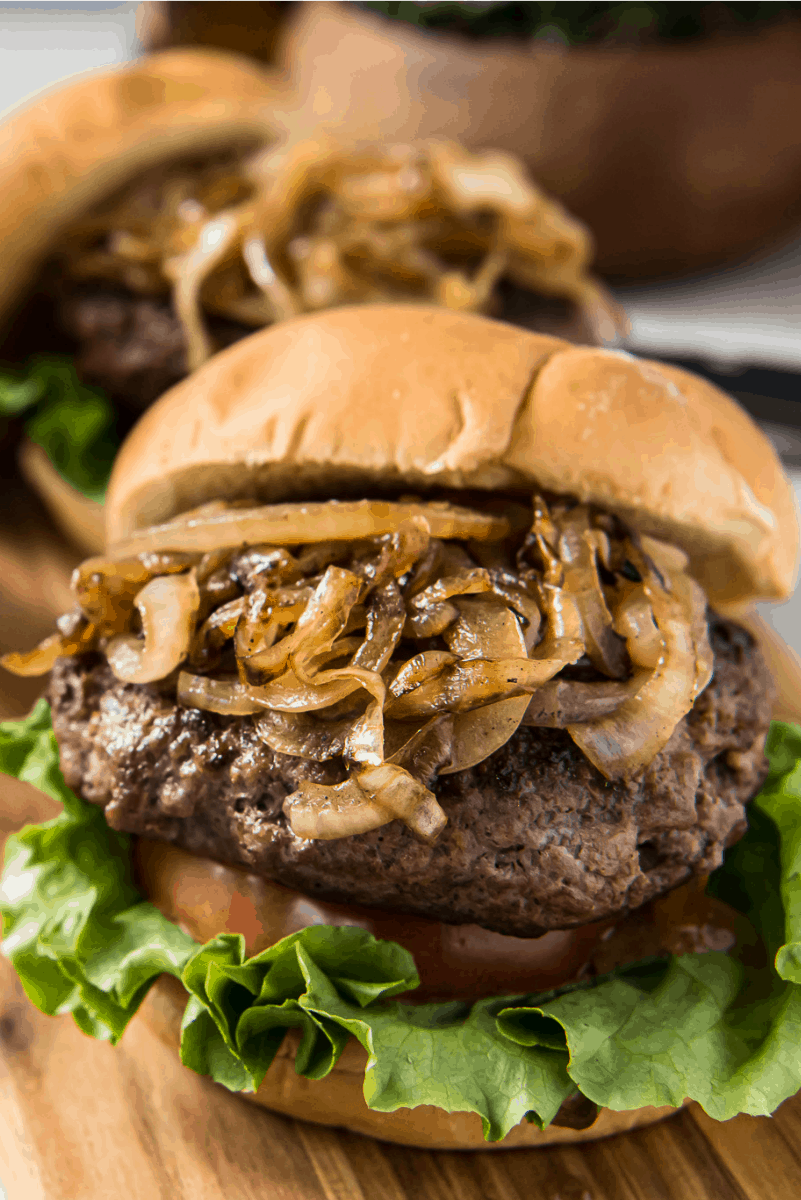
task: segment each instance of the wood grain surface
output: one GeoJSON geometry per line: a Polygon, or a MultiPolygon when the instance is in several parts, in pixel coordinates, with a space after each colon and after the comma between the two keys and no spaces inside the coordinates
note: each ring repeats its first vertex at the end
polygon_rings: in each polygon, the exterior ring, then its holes
{"type": "MultiPolygon", "coordinates": [[[[785,1103],[772,1118],[740,1118],[716,1124],[694,1105],[649,1128],[582,1145],[494,1153],[417,1151],[274,1115],[252,1106],[180,1066],[175,1056],[136,1019],[116,1049],[83,1036],[69,1018],[47,1018],[30,1005],[8,963],[0,959],[0,1179],[9,1200],[265,1200],[797,1200],[801,1195],[801,1094],[785,1103]]],[[[0,648],[26,644],[46,631],[51,615],[61,610],[74,554],[61,547],[34,504],[8,484],[0,501],[0,648]]],[[[0,787],[0,836],[48,815],[55,807],[34,789],[3,777],[0,787]]],[[[4,673],[0,685],[0,720],[26,712],[37,692],[35,680],[19,684],[4,673]]]]}

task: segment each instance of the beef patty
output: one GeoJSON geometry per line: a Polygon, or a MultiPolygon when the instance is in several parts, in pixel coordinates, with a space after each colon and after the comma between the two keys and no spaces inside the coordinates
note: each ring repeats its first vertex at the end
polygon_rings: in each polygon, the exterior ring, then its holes
{"type": "MultiPolygon", "coordinates": [[[[185,334],[169,297],[138,296],[121,288],[85,285],[71,291],[69,283],[62,283],[58,310],[58,324],[76,342],[75,361],[79,376],[87,383],[102,387],[111,398],[141,412],[187,374],[185,334]]],[[[216,348],[223,349],[253,332],[253,327],[206,313],[205,322],[216,348]]]]}
{"type": "Polygon", "coordinates": [[[439,779],[432,787],[449,820],[443,834],[433,847],[419,842],[399,820],[367,834],[327,842],[295,838],[283,814],[282,803],[302,776],[332,783],[336,768],[274,753],[258,739],[249,718],[227,718],[178,706],[165,685],[123,685],[98,656],[60,660],[52,675],[50,696],[63,770],[68,783],[88,801],[103,806],[110,826],[170,842],[200,854],[239,865],[312,895],[429,916],[450,923],[473,923],[504,933],[527,936],[597,920],[637,906],[720,863],[723,849],[745,832],[745,804],[757,790],[767,771],[762,748],[770,717],[770,682],[765,663],[748,632],[713,616],[709,633],[715,657],[714,678],[642,777],[628,784],[607,782],[563,731],[522,727],[507,744],[478,766],[439,779]]]}

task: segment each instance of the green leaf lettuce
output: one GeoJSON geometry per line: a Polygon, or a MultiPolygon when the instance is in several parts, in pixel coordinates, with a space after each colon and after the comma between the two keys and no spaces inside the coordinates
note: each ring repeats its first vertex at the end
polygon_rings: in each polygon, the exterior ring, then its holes
{"type": "Polygon", "coordinates": [[[353,927],[313,926],[248,959],[241,935],[222,934],[200,947],[136,894],[129,872],[129,839],[107,827],[101,810],[78,799],[63,783],[46,703],[41,701],[26,720],[0,725],[0,770],[32,783],[63,804],[63,812],[52,822],[27,828],[9,840],[0,898],[5,930],[4,948],[32,1001],[45,1013],[71,1013],[84,1032],[117,1041],[157,975],[164,972],[181,979],[189,995],[182,1031],[181,1057],[186,1065],[235,1091],[257,1089],[289,1029],[300,1031],[295,1067],[301,1075],[320,1080],[331,1070],[352,1035],[369,1053],[363,1093],[370,1108],[387,1112],[423,1104],[480,1114],[487,1138],[498,1141],[523,1118],[547,1125],[564,1100],[578,1090],[597,1104],[619,1110],[697,1100],[717,1120],[740,1113],[768,1113],[801,1087],[801,729],[774,723],[769,740],[770,778],[751,806],[749,831],[710,880],[713,892],[747,916],[760,942],[731,955],[716,953],[650,961],[544,995],[416,1005],[396,999],[419,984],[413,959],[407,950],[353,927]]]}
{"type": "Polygon", "coordinates": [[[42,355],[33,358],[22,372],[0,368],[0,415],[10,419],[25,414],[24,426],[26,435],[45,451],[62,478],[89,498],[102,502],[114,457],[119,446],[113,405],[101,390],[84,385],[79,381],[72,361],[67,357],[42,355]]]}

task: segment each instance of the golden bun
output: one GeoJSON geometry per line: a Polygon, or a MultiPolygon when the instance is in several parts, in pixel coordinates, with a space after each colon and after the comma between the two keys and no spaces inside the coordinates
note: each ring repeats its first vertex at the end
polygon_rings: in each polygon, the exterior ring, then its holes
{"type": "Polygon", "coordinates": [[[613,351],[581,347],[480,317],[417,305],[345,308],[298,318],[260,332],[219,354],[151,407],[122,446],[105,502],[108,544],[210,499],[259,496],[267,502],[446,487],[529,491],[533,486],[575,496],[621,515],[642,531],[673,542],[688,551],[694,572],[714,603],[787,597],[794,584],[800,548],[795,497],[771,443],[731,398],[690,373],[613,351]]]}
{"type": "Polygon", "coordinates": [[[268,71],[242,56],[203,49],[177,49],[139,59],[127,65],[88,74],[35,98],[27,107],[13,112],[0,128],[0,243],[3,251],[3,285],[0,294],[0,321],[6,320],[65,228],[127,181],[161,163],[200,153],[205,156],[243,144],[262,144],[271,140],[271,111],[282,90],[268,71]]]}

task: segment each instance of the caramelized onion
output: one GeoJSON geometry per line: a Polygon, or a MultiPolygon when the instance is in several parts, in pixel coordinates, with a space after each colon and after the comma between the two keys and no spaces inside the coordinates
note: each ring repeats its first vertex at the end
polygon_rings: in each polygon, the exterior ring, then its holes
{"type": "Polygon", "coordinates": [[[353,723],[345,741],[343,752],[344,757],[350,761],[366,764],[370,766],[379,766],[384,760],[384,734],[383,707],[379,702],[374,701],[368,705],[364,714],[353,723]]]}
{"type": "Polygon", "coordinates": [[[135,602],[141,618],[144,640],[128,635],[121,635],[112,639],[107,646],[106,653],[109,664],[115,676],[124,682],[140,684],[154,682],[171,674],[188,655],[199,604],[199,593],[193,570],[186,574],[156,577],[139,591],[135,602]]]}
{"type": "Polygon", "coordinates": [[[346,740],[353,724],[351,719],[336,721],[323,721],[307,713],[284,713],[276,711],[265,711],[255,708],[250,710],[260,712],[254,723],[257,734],[273,751],[318,762],[326,761],[344,754],[346,740]]]}
{"type": "Polygon", "coordinates": [[[195,668],[206,667],[212,664],[221,651],[226,641],[232,640],[234,636],[245,606],[245,598],[241,597],[216,609],[206,620],[194,638],[189,657],[190,664],[195,668]]]}
{"type": "Polygon", "coordinates": [[[564,572],[564,585],[574,598],[581,614],[584,633],[585,651],[596,670],[614,679],[625,679],[630,672],[625,643],[613,627],[613,621],[602,590],[596,562],[596,546],[589,523],[589,517],[585,506],[578,506],[568,511],[555,514],[553,519],[558,531],[558,553],[564,572]]]}
{"type": "Polygon", "coordinates": [[[445,814],[432,794],[402,768],[387,762],[380,766],[368,768],[339,785],[323,785],[306,780],[300,781],[297,791],[284,800],[284,810],[295,837],[328,840],[369,832],[395,818],[401,818],[423,841],[432,842],[439,836],[446,822],[445,814]]]}
{"type": "Polygon", "coordinates": [[[284,615],[280,620],[281,625],[295,621],[294,630],[274,645],[250,656],[241,650],[240,655],[247,660],[248,665],[266,679],[274,677],[284,670],[291,658],[295,670],[318,654],[329,650],[345,628],[348,617],[361,592],[362,584],[356,575],[342,568],[332,566],[327,568],[315,591],[302,606],[299,613],[293,608],[294,616],[284,615]]]}
{"type": "Polygon", "coordinates": [[[393,580],[374,591],[371,603],[366,614],[366,629],[364,641],[354,655],[353,666],[382,673],[388,664],[403,632],[406,615],[400,590],[393,580]]]}
{"type": "Polygon", "coordinates": [[[711,682],[714,666],[714,658],[708,637],[708,625],[706,613],[706,598],[702,589],[686,572],[688,561],[687,555],[678,548],[643,535],[640,542],[643,552],[661,575],[667,586],[672,588],[689,619],[695,658],[693,697],[697,696],[711,682]]]}
{"type": "Polygon", "coordinates": [[[290,669],[278,678],[265,685],[247,687],[247,694],[262,708],[288,712],[321,711],[361,690],[366,690],[383,705],[385,694],[385,684],[377,673],[348,666],[344,668],[316,672],[313,677],[307,676],[300,667],[297,671],[290,669]]]}
{"type": "Polygon", "coordinates": [[[447,651],[438,650],[422,651],[401,666],[390,686],[390,694],[397,698],[440,676],[444,668],[456,663],[456,656],[447,651]]]}
{"type": "Polygon", "coordinates": [[[522,547],[508,520],[444,503],[366,501],[262,507],[215,502],[138,535],[125,546],[125,558],[88,560],[75,574],[74,588],[83,610],[59,624],[61,632],[27,655],[7,656],[5,664],[30,675],[48,670],[59,655],[104,645],[112,671],[126,682],[147,683],[172,675],[188,656],[190,669],[178,672],[177,703],[229,716],[252,717],[256,735],[275,751],[310,761],[340,760],[350,777],[338,785],[303,782],[285,804],[296,836],[330,838],[362,833],[398,818],[427,842],[435,840],[446,818],[429,788],[438,774],[459,773],[488,758],[524,723],[567,729],[589,759],[610,778],[629,778],[654,758],[712,674],[703,592],[686,574],[686,555],[655,540],[592,527],[586,506],[549,508],[536,496],[532,527],[522,547]],[[555,676],[585,655],[608,676],[636,670],[629,680],[581,683],[555,676]],[[214,679],[202,674],[233,660],[239,675],[214,679]],[[451,538],[488,549],[478,538],[499,538],[482,557],[451,538]],[[135,637],[137,609],[144,636],[135,637]]]}
{"type": "Polygon", "coordinates": [[[621,596],[615,610],[614,623],[615,631],[625,639],[630,659],[636,668],[656,669],[664,652],[663,639],[654,621],[652,605],[642,585],[623,580],[619,585],[621,596]]]}
{"type": "Polygon", "coordinates": [[[712,655],[708,642],[705,617],[706,603],[702,589],[683,572],[671,567],[677,559],[661,552],[661,544],[650,540],[642,545],[632,542],[629,548],[629,557],[642,578],[642,588],[651,606],[665,649],[654,671],[638,671],[630,682],[628,698],[610,715],[588,723],[568,726],[570,735],[585,755],[609,779],[629,778],[645,768],[664,747],[679,721],[692,707],[695,697],[711,676],[712,655]]]}
{"type": "Polygon", "coordinates": [[[428,520],[422,516],[414,516],[403,521],[395,532],[372,540],[379,543],[379,552],[353,565],[355,570],[364,578],[368,585],[368,591],[390,579],[397,579],[406,574],[426,551],[430,540],[430,528],[428,520]]]}
{"type": "MultiPolygon", "coordinates": [[[[457,602],[460,616],[447,638],[449,649],[464,661],[475,657],[508,659],[512,654],[527,659],[526,645],[518,620],[512,612],[485,600],[461,598],[457,602]]],[[[440,773],[447,774],[464,770],[487,758],[511,738],[519,726],[528,706],[528,697],[524,695],[484,706],[455,716],[453,724],[451,761],[440,773]]]]}
{"type": "Polygon", "coordinates": [[[553,728],[565,728],[572,724],[587,722],[613,713],[630,694],[629,684],[615,681],[584,683],[567,680],[554,679],[536,691],[529,702],[521,724],[531,726],[553,728]]]}
{"type": "MultiPolygon", "coordinates": [[[[234,639],[237,658],[242,662],[258,670],[268,671],[271,660],[270,653],[281,631],[298,620],[302,615],[313,594],[313,588],[296,588],[258,589],[248,595],[236,626],[234,639]]],[[[286,660],[286,654],[282,661],[279,654],[279,670],[286,660]]]]}
{"type": "Polygon", "coordinates": [[[169,172],[149,175],[64,232],[58,251],[68,277],[120,285],[137,294],[160,295],[172,284],[175,307],[185,331],[191,370],[209,355],[212,345],[204,318],[209,311],[257,328],[298,314],[347,303],[425,300],[458,310],[491,311],[502,277],[529,291],[559,296],[581,307],[607,340],[615,336],[615,315],[588,271],[589,246],[584,230],[528,180],[520,165],[507,157],[472,153],[454,143],[427,141],[409,145],[342,146],[318,135],[288,151],[281,145],[223,162],[176,164],[169,172]]]}
{"type": "Polygon", "coordinates": [[[191,373],[211,356],[213,347],[204,323],[200,300],[200,289],[204,280],[222,260],[232,247],[239,231],[239,217],[234,211],[220,214],[203,226],[196,242],[185,255],[164,262],[165,274],[174,281],[173,304],[184,331],[186,343],[187,367],[191,373]]]}
{"type": "Polygon", "coordinates": [[[386,762],[363,771],[358,776],[359,785],[372,801],[379,805],[394,817],[399,818],[419,837],[426,842],[433,843],[445,827],[447,819],[436,799],[426,787],[400,766],[386,762]]]}
{"type": "Polygon", "coordinates": [[[441,714],[425,722],[410,735],[409,726],[391,722],[386,731],[386,739],[392,738],[397,747],[385,757],[387,762],[401,766],[421,782],[429,786],[437,774],[450,764],[452,754],[454,719],[450,714],[441,714]]]}
{"type": "Polygon", "coordinates": [[[391,700],[386,709],[386,715],[399,721],[431,716],[439,712],[466,713],[476,708],[502,700],[527,695],[550,680],[562,667],[577,662],[584,650],[581,619],[575,601],[559,588],[544,583],[542,590],[543,602],[549,619],[548,632],[532,658],[506,658],[494,661],[478,659],[448,664],[444,661],[440,673],[408,690],[402,671],[390,686],[391,700]]]}
{"type": "Polygon", "coordinates": [[[125,556],[157,550],[183,549],[204,552],[251,543],[274,543],[280,545],[299,545],[326,540],[356,540],[394,532],[409,518],[421,517],[428,523],[431,537],[464,539],[501,539],[509,533],[509,524],[504,518],[446,504],[405,504],[386,501],[329,501],[320,503],[275,505],[251,509],[227,509],[184,516],[165,524],[141,530],[115,549],[115,553],[125,556]]]}
{"type": "Polygon", "coordinates": [[[336,785],[324,785],[308,780],[300,780],[297,790],[285,799],[283,809],[295,837],[305,839],[331,840],[365,833],[381,827],[391,819],[386,810],[371,800],[360,787],[355,777],[336,785]]]}
{"type": "Polygon", "coordinates": [[[221,680],[195,675],[183,671],[179,673],[177,684],[177,703],[188,708],[195,708],[216,713],[220,715],[241,716],[260,713],[264,707],[249,697],[249,687],[233,680],[221,680]]]}
{"type": "Polygon", "coordinates": [[[0,665],[9,671],[21,677],[33,677],[42,676],[52,670],[58,658],[84,653],[94,647],[97,639],[97,627],[85,619],[81,619],[70,633],[58,633],[48,636],[33,649],[26,652],[11,651],[0,658],[0,665]]]}
{"type": "Polygon", "coordinates": [[[413,612],[407,616],[404,628],[404,634],[408,637],[414,639],[423,639],[441,635],[445,632],[452,623],[458,619],[459,611],[455,604],[447,601],[438,604],[433,603],[422,612],[413,612]]]}
{"type": "Polygon", "coordinates": [[[135,558],[128,558],[120,561],[99,557],[93,557],[83,562],[72,574],[71,589],[81,610],[88,619],[102,628],[104,634],[122,633],[127,627],[133,613],[135,598],[138,590],[154,576],[148,565],[135,558]]]}

